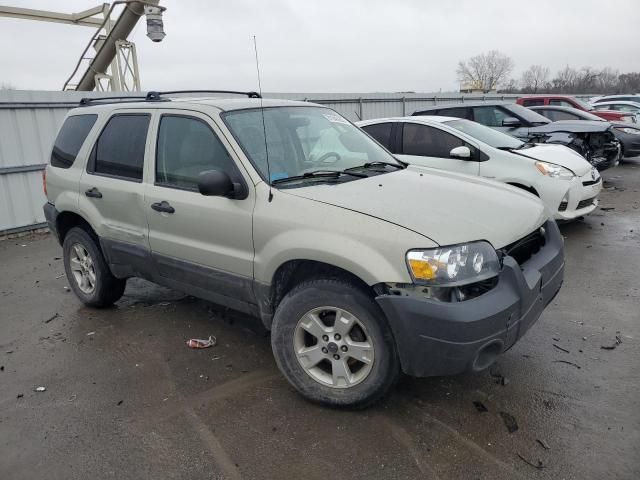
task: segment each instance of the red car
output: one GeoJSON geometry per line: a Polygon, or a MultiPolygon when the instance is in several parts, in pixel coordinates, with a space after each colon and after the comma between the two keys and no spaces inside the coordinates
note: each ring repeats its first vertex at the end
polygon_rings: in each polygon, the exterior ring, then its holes
{"type": "Polygon", "coordinates": [[[631,117],[628,113],[624,112],[609,110],[596,110],[588,103],[570,96],[556,95],[558,96],[533,96],[521,97],[515,102],[526,107],[549,105],[574,108],[591,113],[605,120],[609,121],[624,122],[631,123],[631,117]]]}

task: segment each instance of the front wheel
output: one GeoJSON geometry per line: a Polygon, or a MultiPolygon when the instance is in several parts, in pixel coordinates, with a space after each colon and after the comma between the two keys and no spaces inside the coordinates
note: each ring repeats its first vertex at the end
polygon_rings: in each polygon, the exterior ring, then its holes
{"type": "Polygon", "coordinates": [[[322,279],[307,282],[300,285],[287,294],[278,307],[274,317],[271,336],[272,348],[278,367],[291,384],[304,396],[310,400],[334,406],[365,407],[375,402],[386,393],[398,377],[400,370],[394,339],[383,313],[373,299],[358,287],[347,281],[322,279]]]}

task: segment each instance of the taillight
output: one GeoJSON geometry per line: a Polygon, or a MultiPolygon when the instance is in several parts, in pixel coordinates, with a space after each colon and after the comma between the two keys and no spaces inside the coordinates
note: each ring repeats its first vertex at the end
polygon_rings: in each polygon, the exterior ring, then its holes
{"type": "Polygon", "coordinates": [[[47,196],[47,192],[46,177],[46,166],[44,170],[42,170],[42,179],[43,189],[45,197],[47,196]]]}

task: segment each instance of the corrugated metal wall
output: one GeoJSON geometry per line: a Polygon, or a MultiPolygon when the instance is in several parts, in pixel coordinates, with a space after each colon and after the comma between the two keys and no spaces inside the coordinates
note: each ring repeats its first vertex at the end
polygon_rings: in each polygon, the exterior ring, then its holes
{"type": "MultiPolygon", "coordinates": [[[[44,226],[42,206],[46,201],[42,190],[41,171],[48,160],[55,137],[67,111],[75,106],[82,97],[99,97],[112,95],[114,93],[84,92],[34,91],[0,90],[0,235],[44,226]]],[[[270,93],[264,97],[318,102],[334,109],[352,121],[383,117],[410,115],[417,109],[436,104],[455,103],[462,101],[497,100],[514,101],[519,95],[464,95],[453,93],[442,94],[404,93],[378,93],[374,94],[344,93],[270,93]]]]}

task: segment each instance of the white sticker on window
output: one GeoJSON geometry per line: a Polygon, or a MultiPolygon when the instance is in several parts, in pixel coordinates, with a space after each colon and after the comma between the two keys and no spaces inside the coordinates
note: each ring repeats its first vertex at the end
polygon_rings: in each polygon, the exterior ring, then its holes
{"type": "Polygon", "coordinates": [[[333,114],[323,114],[324,117],[329,121],[333,123],[335,123],[348,124],[349,122],[343,118],[337,115],[333,114]]]}

